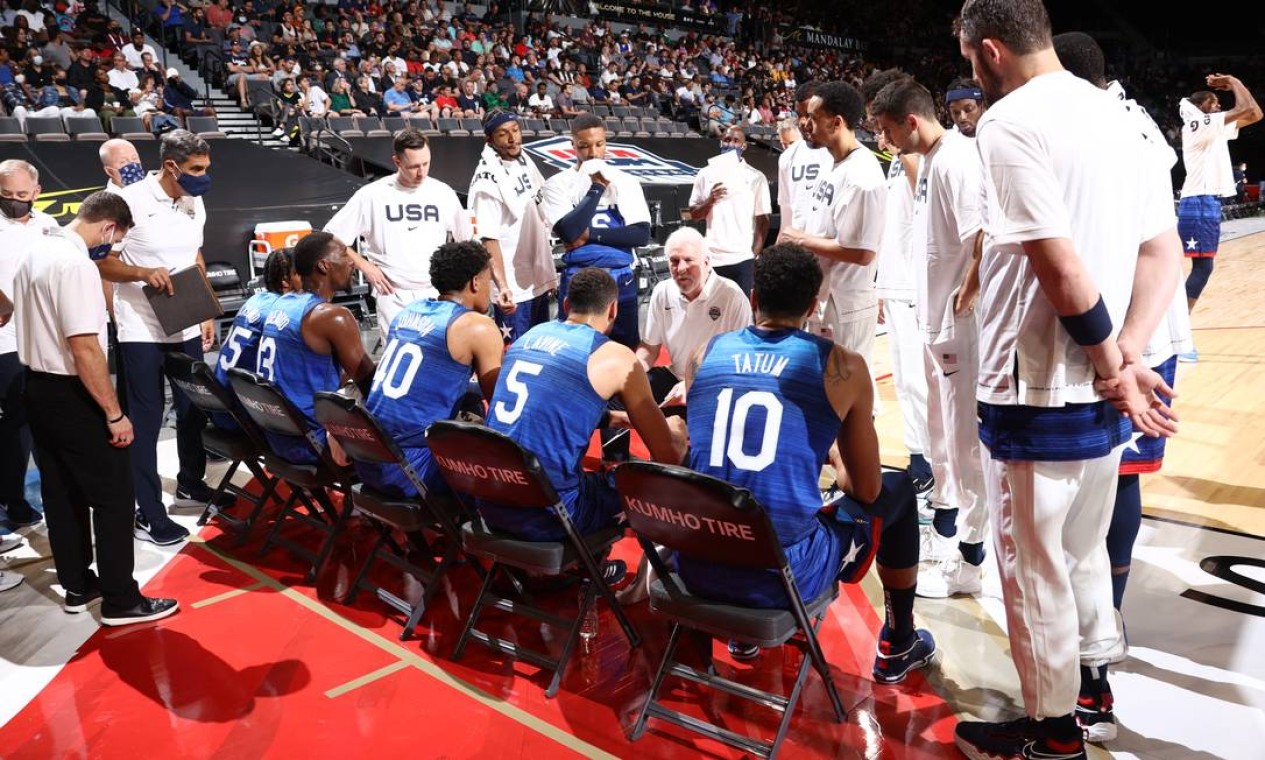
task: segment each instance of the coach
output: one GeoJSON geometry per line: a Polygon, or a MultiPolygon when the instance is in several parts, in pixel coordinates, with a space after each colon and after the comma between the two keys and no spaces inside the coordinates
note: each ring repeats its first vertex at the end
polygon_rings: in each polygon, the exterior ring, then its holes
{"type": "Polygon", "coordinates": [[[66,592],[65,611],[76,614],[102,599],[102,624],[121,625],[158,619],[172,614],[179,608],[175,600],[143,598],[133,577],[132,519],[134,495],[126,448],[133,443],[133,425],[123,412],[110,382],[104,349],[106,313],[98,272],[89,257],[92,253],[105,251],[133,225],[129,207],[118,195],[97,191],[84,200],[76,218],[65,229],[53,228],[33,243],[15,275],[14,300],[19,306],[15,316],[18,353],[28,369],[26,393],[32,431],[43,473],[42,493],[58,580],[66,592]],[[99,578],[91,572],[94,537],[99,578]]]}
{"type": "MultiPolygon", "coordinates": [[[[188,531],[171,520],[163,503],[162,484],[157,469],[157,446],[164,410],[164,357],[171,352],[183,352],[199,360],[214,342],[214,323],[210,320],[171,336],[165,333],[143,291],[145,285],[172,290],[170,273],[195,265],[205,268],[201,250],[206,214],[201,196],[210,187],[210,150],[206,141],[186,130],[174,130],[163,136],[160,151],[161,169],[120,192],[137,223],[123,240],[121,257],[102,258],[98,265],[102,278],[118,283],[114,309],[126,388],[125,402],[136,427],[136,443],[130,448],[137,503],[136,536],[166,546],[188,538],[188,531]]],[[[171,389],[177,420],[177,446],[179,465],[175,505],[205,505],[213,493],[204,483],[206,459],[200,436],[207,419],[174,384],[171,389]]]]}

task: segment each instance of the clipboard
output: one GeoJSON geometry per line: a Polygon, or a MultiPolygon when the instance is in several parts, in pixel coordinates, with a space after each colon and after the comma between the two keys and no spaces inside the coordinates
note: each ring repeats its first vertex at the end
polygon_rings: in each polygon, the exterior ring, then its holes
{"type": "Polygon", "coordinates": [[[184,329],[223,315],[224,311],[209,282],[197,264],[171,272],[170,276],[174,287],[175,295],[168,295],[166,291],[147,285],[143,286],[143,292],[165,334],[170,335],[181,333],[184,329]]]}

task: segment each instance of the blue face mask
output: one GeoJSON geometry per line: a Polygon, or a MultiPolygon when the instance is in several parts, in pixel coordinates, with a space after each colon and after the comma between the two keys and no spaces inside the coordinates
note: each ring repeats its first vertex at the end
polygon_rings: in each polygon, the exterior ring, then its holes
{"type": "Polygon", "coordinates": [[[143,180],[145,176],[145,173],[142,164],[138,162],[131,162],[120,167],[119,170],[121,184],[125,187],[143,180]]]}
{"type": "Polygon", "coordinates": [[[197,197],[206,193],[211,184],[211,176],[206,174],[200,175],[181,174],[177,179],[177,182],[184,191],[191,196],[197,197]]]}
{"type": "Polygon", "coordinates": [[[98,261],[107,257],[116,243],[108,242],[108,239],[113,238],[115,232],[111,231],[110,235],[107,237],[107,241],[99,245],[88,248],[88,254],[91,260],[98,261]]]}
{"type": "Polygon", "coordinates": [[[736,153],[740,158],[743,153],[743,149],[741,146],[730,144],[721,144],[721,154],[729,152],[736,153]]]}

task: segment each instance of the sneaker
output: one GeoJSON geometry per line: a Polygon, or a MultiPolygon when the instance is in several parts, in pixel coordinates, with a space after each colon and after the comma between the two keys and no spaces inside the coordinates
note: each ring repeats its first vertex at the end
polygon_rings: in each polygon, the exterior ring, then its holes
{"type": "Polygon", "coordinates": [[[141,540],[149,541],[160,546],[164,546],[176,544],[188,539],[189,531],[168,518],[165,525],[159,524],[151,525],[148,520],[143,514],[138,512],[135,517],[134,532],[134,537],[141,540]]]}
{"type": "Polygon", "coordinates": [[[925,598],[941,599],[961,595],[974,595],[982,592],[982,568],[967,562],[959,556],[951,559],[920,563],[915,595],[925,598]]]}
{"type": "Polygon", "coordinates": [[[873,677],[877,683],[889,685],[902,683],[911,671],[925,667],[933,661],[936,653],[936,645],[930,632],[924,629],[916,629],[910,643],[903,651],[893,653],[891,641],[882,639],[878,642],[876,659],[873,668],[873,677]]]}
{"type": "Polygon", "coordinates": [[[43,521],[43,517],[41,513],[32,508],[29,504],[19,504],[6,508],[7,520],[10,525],[17,528],[33,526],[43,521]]]}
{"type": "Polygon", "coordinates": [[[15,534],[8,534],[0,537],[0,555],[16,549],[23,545],[23,538],[15,534]]]}
{"type": "MultiPolygon", "coordinates": [[[[200,483],[192,487],[178,486],[172,506],[183,507],[204,507],[211,502],[216,492],[204,484],[200,483]]],[[[219,508],[226,508],[234,506],[237,500],[235,495],[226,490],[219,493],[214,501],[214,505],[219,508]]]]}
{"type": "Polygon", "coordinates": [[[131,608],[120,610],[103,606],[102,610],[101,623],[106,626],[119,626],[158,620],[172,615],[178,611],[179,607],[178,602],[172,599],[141,597],[141,601],[131,608]]]}
{"type": "Polygon", "coordinates": [[[1002,723],[960,722],[956,729],[956,745],[966,757],[972,760],[1087,760],[1083,740],[1071,715],[1037,721],[1029,718],[1002,723]]]}
{"type": "Polygon", "coordinates": [[[728,651],[730,655],[735,661],[742,662],[748,662],[757,658],[761,652],[761,648],[753,644],[748,644],[731,638],[728,643],[728,651]]]}
{"type": "Polygon", "coordinates": [[[1117,725],[1113,710],[1114,699],[1108,684],[1105,690],[1096,694],[1078,696],[1075,712],[1076,722],[1081,729],[1086,742],[1097,743],[1109,742],[1117,737],[1117,725]]]}
{"type": "Polygon", "coordinates": [[[628,578],[628,571],[626,561],[615,559],[617,560],[607,560],[602,567],[602,580],[613,590],[618,590],[623,588],[628,578]]]}
{"type": "Polygon", "coordinates": [[[284,134],[284,128],[279,127],[274,129],[271,135],[274,139],[279,138],[284,134]]]}
{"type": "Polygon", "coordinates": [[[929,562],[935,562],[952,559],[960,556],[957,537],[946,537],[939,534],[931,524],[920,526],[919,560],[924,563],[929,562]]]}
{"type": "Polygon", "coordinates": [[[20,585],[24,582],[24,578],[21,574],[10,571],[0,570],[0,592],[7,591],[20,585]]]}
{"type": "Polygon", "coordinates": [[[84,612],[90,607],[94,606],[100,603],[102,599],[102,594],[99,588],[92,587],[87,591],[82,593],[70,591],[66,591],[63,608],[66,613],[72,614],[76,614],[84,612]]]}
{"type": "Polygon", "coordinates": [[[1197,363],[1199,360],[1199,355],[1197,349],[1192,349],[1191,351],[1182,353],[1178,355],[1179,361],[1185,363],[1197,363]]]}

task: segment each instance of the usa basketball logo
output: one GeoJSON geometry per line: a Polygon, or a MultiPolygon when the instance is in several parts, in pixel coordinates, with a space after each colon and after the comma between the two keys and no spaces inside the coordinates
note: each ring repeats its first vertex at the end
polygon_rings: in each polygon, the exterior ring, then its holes
{"type": "MultiPolygon", "coordinates": [[[[605,162],[610,165],[636,178],[643,183],[668,183],[687,184],[692,183],[698,170],[686,163],[664,158],[635,145],[611,142],[607,144],[605,162]]],[[[576,154],[569,137],[561,136],[524,144],[530,154],[558,170],[569,169],[576,165],[576,154]]]]}

